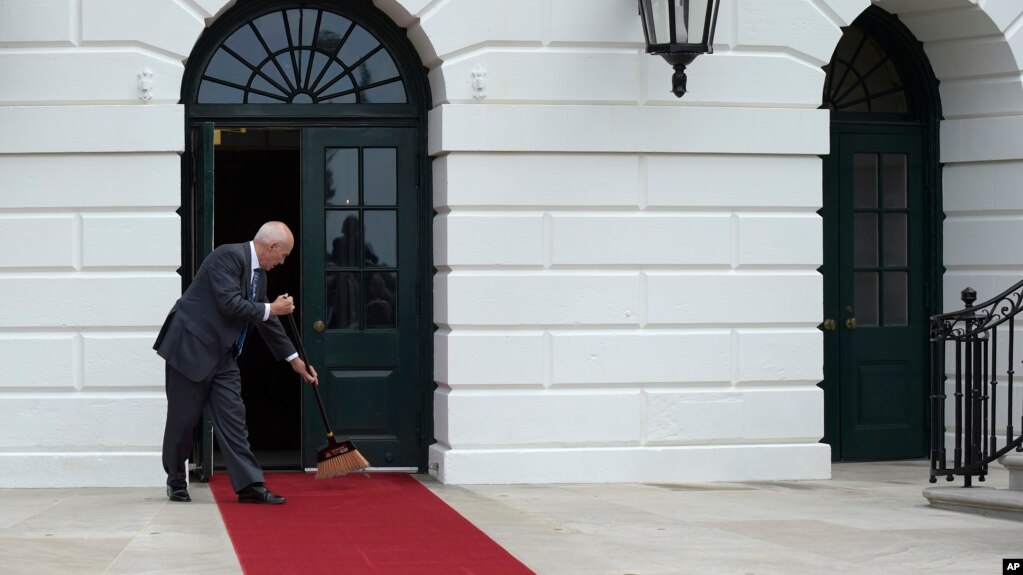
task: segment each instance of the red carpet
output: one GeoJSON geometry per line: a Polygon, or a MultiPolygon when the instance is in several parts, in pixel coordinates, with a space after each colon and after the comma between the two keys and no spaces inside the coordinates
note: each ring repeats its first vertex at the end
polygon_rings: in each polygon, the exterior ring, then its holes
{"type": "Polygon", "coordinates": [[[226,474],[215,475],[210,485],[245,575],[323,574],[354,574],[479,575],[532,574],[529,569],[409,475],[396,473],[378,474],[358,473],[334,479],[316,481],[312,474],[279,473],[267,475],[267,488],[289,499],[285,505],[238,504],[226,474]]]}

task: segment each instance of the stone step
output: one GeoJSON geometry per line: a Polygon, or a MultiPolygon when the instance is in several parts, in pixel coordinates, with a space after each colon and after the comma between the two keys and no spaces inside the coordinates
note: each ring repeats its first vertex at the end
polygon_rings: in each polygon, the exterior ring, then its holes
{"type": "Polygon", "coordinates": [[[1010,471],[1009,489],[997,489],[985,487],[933,487],[925,488],[923,494],[932,506],[944,509],[974,513],[995,517],[1023,521],[1023,453],[1012,452],[999,459],[999,463],[1010,471]]]}

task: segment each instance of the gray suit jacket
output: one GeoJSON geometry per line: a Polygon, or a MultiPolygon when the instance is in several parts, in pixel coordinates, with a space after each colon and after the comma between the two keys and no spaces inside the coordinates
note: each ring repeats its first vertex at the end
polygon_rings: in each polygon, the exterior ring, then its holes
{"type": "Polygon", "coordinates": [[[248,324],[256,327],[276,358],[281,360],[295,353],[295,347],[285,332],[278,318],[273,316],[264,322],[266,295],[266,272],[259,268],[256,273],[261,274],[254,302],[248,300],[251,270],[251,256],[249,242],[223,245],[217,248],[203,261],[194,280],[172,308],[159,333],[153,348],[169,365],[192,381],[204,381],[210,378],[220,361],[233,352],[234,343],[248,324]]]}

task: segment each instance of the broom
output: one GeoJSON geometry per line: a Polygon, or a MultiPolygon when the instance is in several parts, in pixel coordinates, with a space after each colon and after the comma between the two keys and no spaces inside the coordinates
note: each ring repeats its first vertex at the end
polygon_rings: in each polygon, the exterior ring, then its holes
{"type": "MultiPolygon", "coordinates": [[[[312,385],[312,389],[327,433],[327,444],[317,452],[317,468],[316,479],[328,479],[342,476],[350,472],[357,471],[369,467],[369,463],[350,440],[338,441],[335,437],[327,417],[317,385],[312,385]]],[[[306,366],[307,373],[312,375],[302,342],[293,315],[288,314],[289,321],[298,347],[299,354],[306,366]]]]}

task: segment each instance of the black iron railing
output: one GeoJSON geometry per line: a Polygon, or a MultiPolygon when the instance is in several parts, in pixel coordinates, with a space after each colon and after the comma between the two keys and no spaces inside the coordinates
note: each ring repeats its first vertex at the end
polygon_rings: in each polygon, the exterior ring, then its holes
{"type": "Polygon", "coordinates": [[[952,481],[955,475],[964,475],[964,487],[970,487],[974,475],[984,482],[989,463],[1013,449],[1023,450],[1023,433],[1015,435],[1015,429],[1023,430],[1023,393],[1013,393],[1015,368],[1019,360],[1014,346],[1016,316],[1023,312],[1023,280],[998,296],[975,306],[976,292],[970,288],[962,290],[962,300],[966,307],[959,311],[932,316],[930,332],[931,352],[931,462],[930,481],[935,483],[940,475],[952,481]],[[954,419],[952,466],[948,466],[946,418],[949,408],[954,419]],[[948,407],[946,400],[949,390],[954,394],[954,404],[948,407]],[[1015,417],[1020,417],[1019,428],[1013,425],[1015,417]]]}

